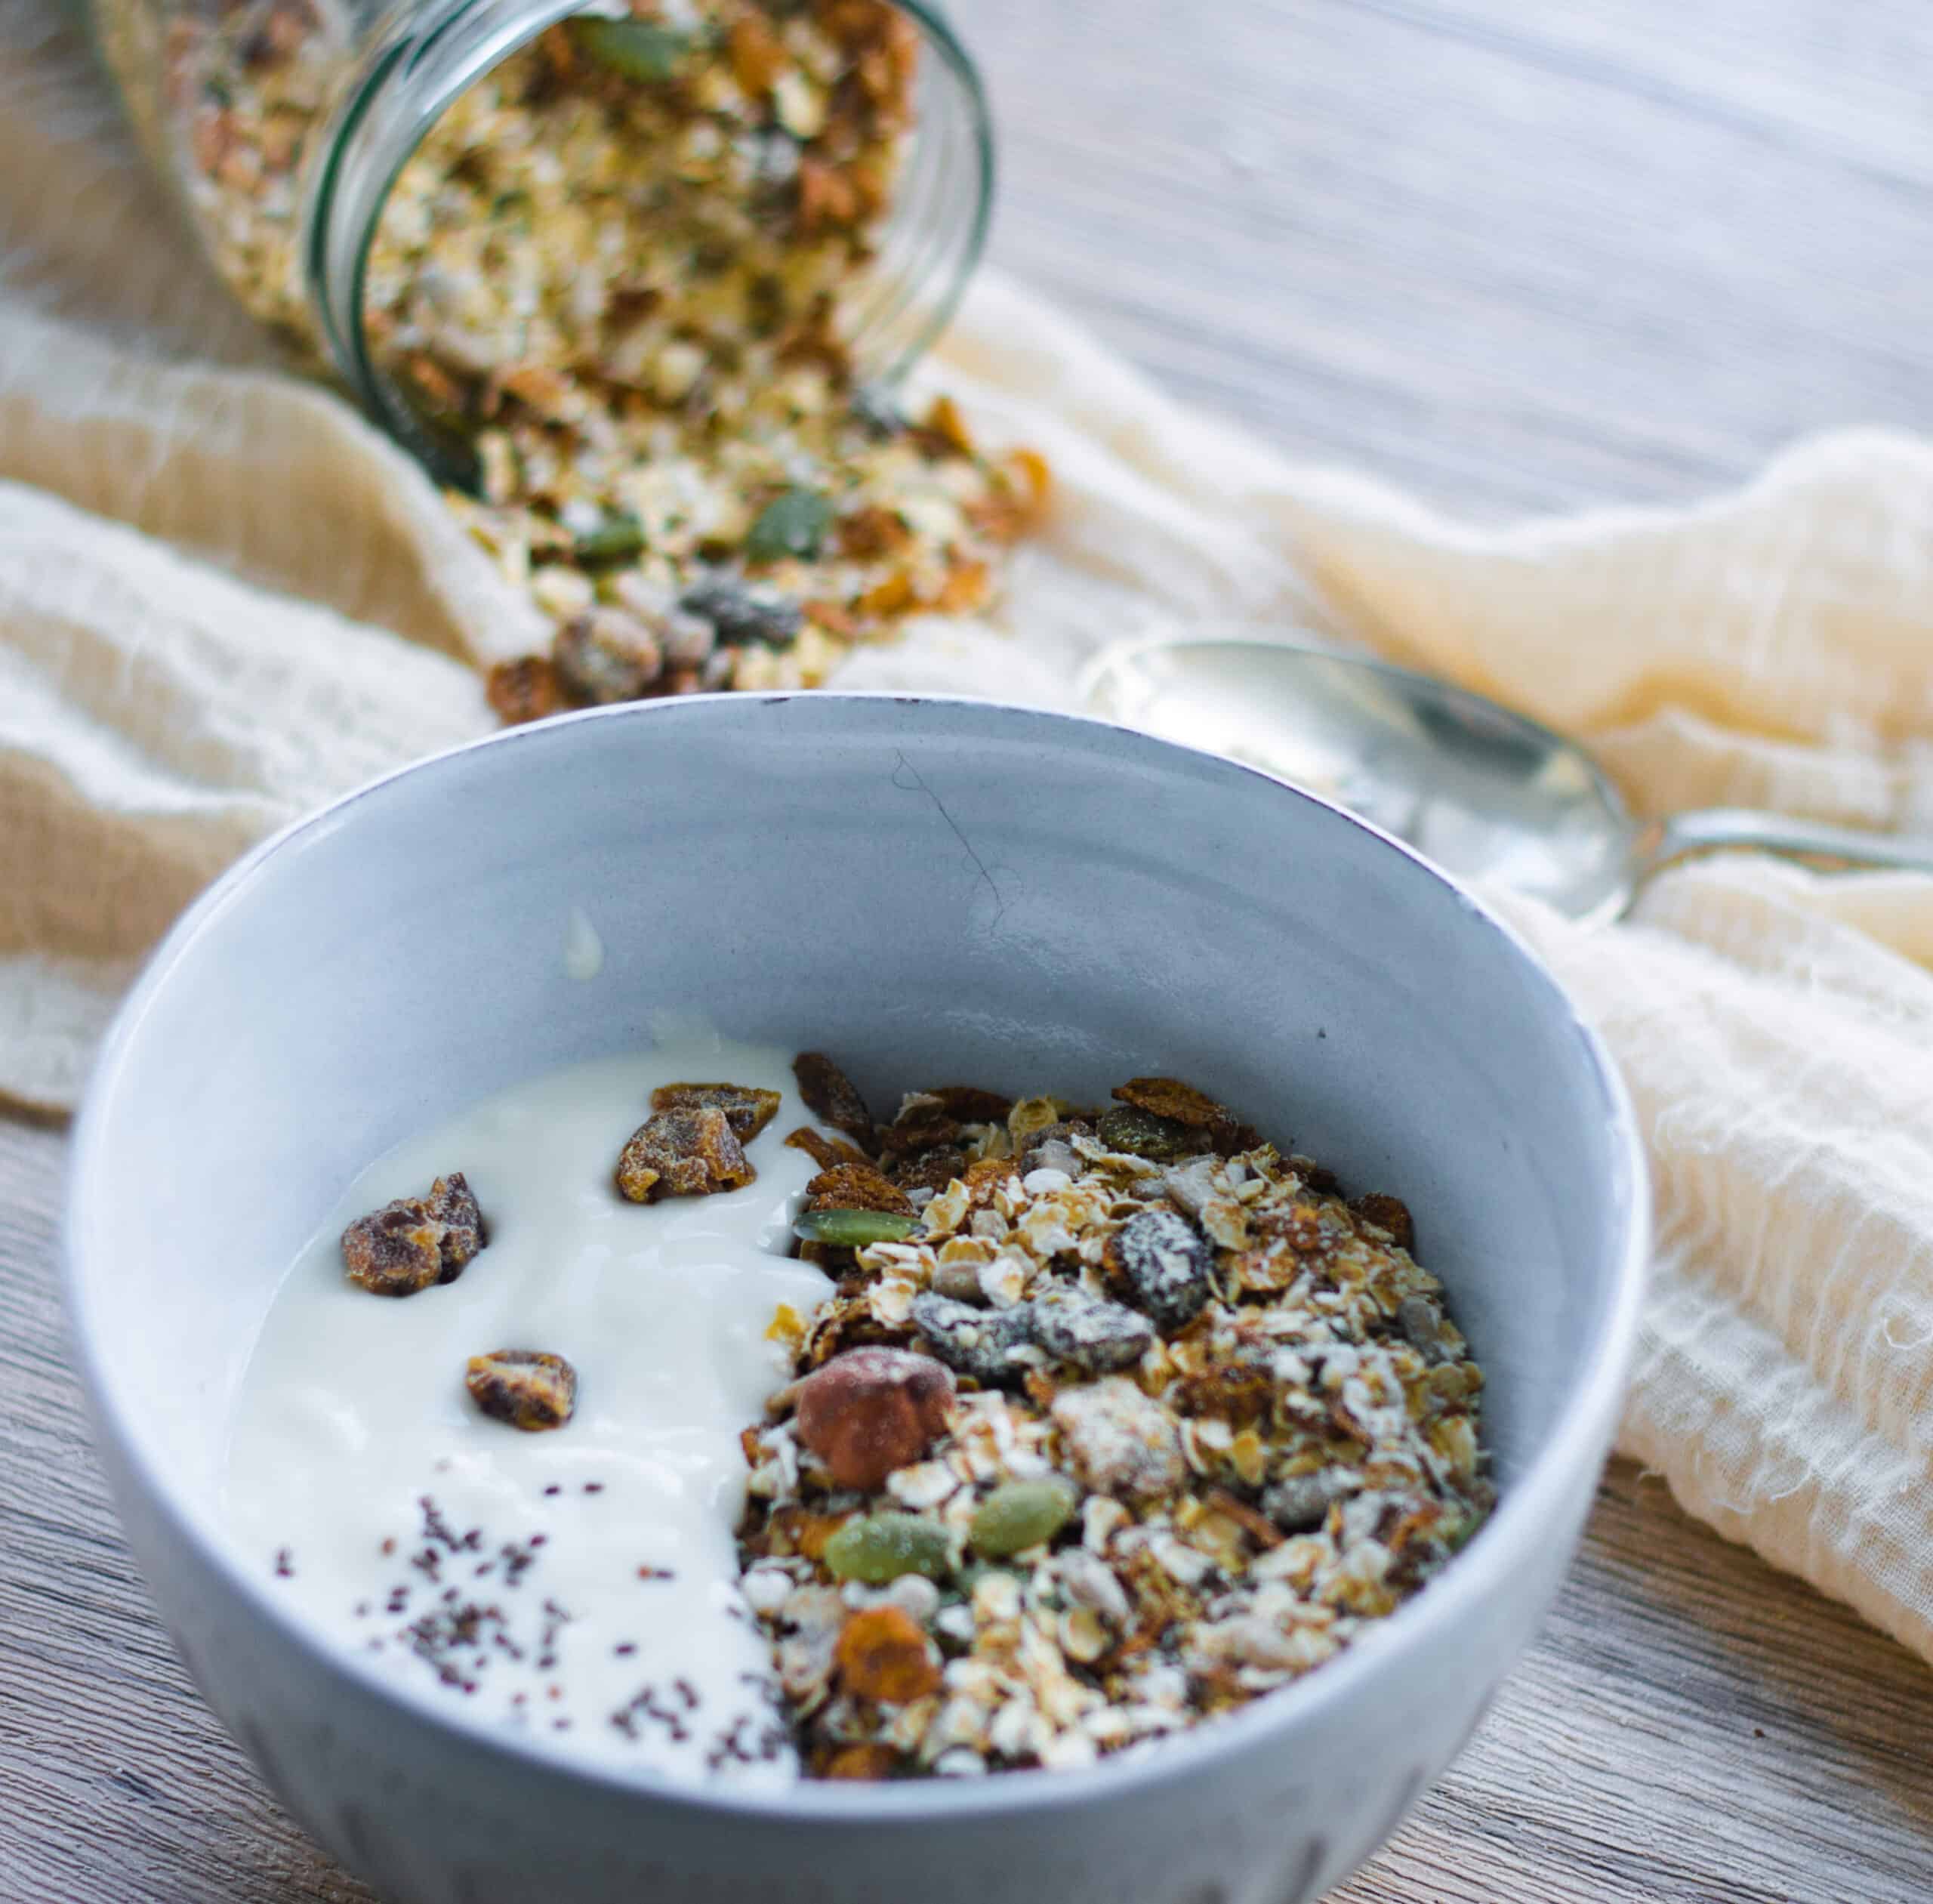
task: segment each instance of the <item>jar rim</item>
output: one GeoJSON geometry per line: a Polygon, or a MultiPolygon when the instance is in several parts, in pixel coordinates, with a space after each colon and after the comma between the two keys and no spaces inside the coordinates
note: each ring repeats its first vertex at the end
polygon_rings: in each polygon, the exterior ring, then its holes
{"type": "MultiPolygon", "coordinates": [[[[383,214],[399,174],[445,113],[467,89],[551,26],[585,10],[585,0],[447,0],[426,8],[421,0],[397,0],[375,40],[359,82],[338,103],[321,144],[323,154],[307,205],[301,252],[309,295],[328,354],[366,412],[441,480],[466,490],[476,486],[473,460],[433,434],[375,362],[365,329],[369,263],[383,214]]],[[[889,385],[898,383],[951,322],[985,247],[994,196],[995,150],[991,109],[979,69],[936,0],[886,0],[912,21],[948,69],[967,110],[973,180],[971,221],[945,258],[946,276],[936,291],[910,280],[862,326],[856,350],[876,331],[887,336],[889,348],[866,379],[889,385]],[[891,329],[923,293],[926,302],[895,344],[891,329]]]]}

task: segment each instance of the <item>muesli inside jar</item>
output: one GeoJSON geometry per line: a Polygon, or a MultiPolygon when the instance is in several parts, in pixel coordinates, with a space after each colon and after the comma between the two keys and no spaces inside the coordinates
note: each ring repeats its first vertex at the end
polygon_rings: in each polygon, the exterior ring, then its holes
{"type": "Polygon", "coordinates": [[[1278,1149],[1205,1094],[1169,1078],[1132,1079],[1102,1107],[952,1087],[911,1094],[889,1124],[871,1126],[849,1082],[822,1054],[808,1054],[798,1070],[804,1100],[851,1142],[803,1130],[792,1140],[821,1162],[798,1232],[837,1291],[809,1316],[782,1310],[773,1329],[791,1347],[795,1375],[743,1436],[751,1475],[740,1541],[746,1597],[773,1639],[782,1694],[809,1775],[865,1779],[1084,1766],[1234,1709],[1318,1667],[1420,1588],[1482,1523],[1494,1499],[1477,1427],[1482,1375],[1443,1307],[1441,1285],[1416,1262],[1409,1211],[1387,1195],[1346,1199],[1320,1165],[1278,1149]]]}
{"type": "MultiPolygon", "coordinates": [[[[994,599],[1008,548],[1040,522],[1050,499],[1047,467],[1031,451],[986,452],[948,398],[908,416],[890,391],[862,381],[852,335],[915,130],[919,35],[906,15],[883,0],[619,0],[550,28],[491,70],[445,111],[396,180],[370,248],[363,324],[371,358],[424,426],[476,472],[445,498],[510,582],[527,592],[555,630],[550,648],[493,671],[491,701],[512,722],[575,706],[705,689],[819,685],[855,644],[889,638],[910,614],[971,613],[994,599]]],[[[304,191],[350,31],[325,0],[280,0],[174,33],[168,82],[187,128],[191,194],[221,267],[253,310],[318,361],[322,354],[298,256],[304,191]]]]}

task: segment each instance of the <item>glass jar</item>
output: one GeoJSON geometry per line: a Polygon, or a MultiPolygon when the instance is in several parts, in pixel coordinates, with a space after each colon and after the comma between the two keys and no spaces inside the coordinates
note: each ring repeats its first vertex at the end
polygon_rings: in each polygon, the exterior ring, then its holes
{"type": "MultiPolygon", "coordinates": [[[[370,293],[372,258],[399,175],[439,123],[479,80],[572,15],[609,22],[624,6],[582,0],[90,0],[97,40],[148,157],[184,205],[214,266],[236,296],[312,368],[335,372],[375,418],[446,480],[473,489],[479,474],[464,444],[429,420],[424,403],[404,387],[371,337],[370,293]]],[[[945,324],[979,255],[990,209],[994,165],[990,119],[974,65],[941,16],[926,0],[899,0],[889,10],[909,23],[918,58],[912,66],[911,128],[899,145],[889,202],[868,236],[869,258],[840,295],[838,332],[858,381],[890,385],[945,324]]],[[[778,29],[809,8],[796,0],[769,0],[778,29]]],[[[663,17],[693,16],[693,0],[674,0],[663,17]]],[[[841,0],[816,0],[819,13],[836,13],[841,0]]]]}

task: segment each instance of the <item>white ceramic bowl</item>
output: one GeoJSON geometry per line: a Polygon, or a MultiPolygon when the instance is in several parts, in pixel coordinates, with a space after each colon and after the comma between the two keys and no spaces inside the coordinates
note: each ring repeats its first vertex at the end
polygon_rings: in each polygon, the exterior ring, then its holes
{"type": "Polygon", "coordinates": [[[1299,1904],[1372,1853],[1463,1740],[1552,1598],[1594,1492],[1631,1350],[1646,1220],[1644,1172],[1628,1103],[1602,1051],[1543,968],[1501,925],[1407,850],[1336,810],[1237,765],[1106,726],[979,703],[822,695],[692,699],[609,711],[522,730],[408,770],[295,826],[222,879],[179,924],[134,990],[109,1040],[79,1128],[68,1231],[72,1304],[103,1452],[131,1538],[190,1671],[277,1793],[316,1838],[397,1904],[825,1900],[826,1904],[1299,1904]],[[815,1785],[771,1799],[592,1775],[456,1723],[436,1692],[398,1687],[293,1623],[226,1537],[216,1497],[224,1414],[276,1281],[349,1179],[390,1145],[507,1083],[565,1063],[648,1044],[651,1014],[667,1008],[747,1039],[838,1052],[876,1098],[938,1073],[1094,1097],[1124,1075],[1161,1070],[1195,1079],[1363,1187],[1401,1193],[1490,1378],[1486,1415],[1503,1498],[1495,1517],[1438,1581],[1350,1652],[1296,1686],[1142,1757],[1082,1772],[871,1787],[815,1785]],[[572,909],[588,915],[608,952],[593,982],[568,977],[563,950],[572,909]]]}

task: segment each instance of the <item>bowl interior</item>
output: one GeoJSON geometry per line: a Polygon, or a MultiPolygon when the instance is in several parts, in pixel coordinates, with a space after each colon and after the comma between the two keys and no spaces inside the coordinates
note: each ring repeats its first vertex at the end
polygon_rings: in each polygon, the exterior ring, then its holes
{"type": "Polygon", "coordinates": [[[939,1077],[1090,1097],[1136,1072],[1180,1074],[1340,1171],[1348,1189],[1399,1193],[1416,1212],[1420,1248],[1489,1371],[1488,1430],[1506,1495],[1555,1429],[1606,1341],[1635,1216],[1628,1137],[1615,1090],[1554,984],[1497,924],[1413,857],[1336,810],[1233,764],[1096,724],[971,703],[823,696],[694,700],[596,714],[507,736],[396,776],[301,826],[217,888],[177,932],[134,998],[103,1063],[82,1137],[75,1201],[76,1310],[101,1402],[177,1509],[220,1545],[217,1498],[225,1414],[276,1282],[347,1180],[389,1146],[497,1088],[564,1063],[646,1045],[664,1021],[701,1021],[731,1036],[838,1054],[878,1106],[939,1077]],[[596,976],[572,977],[565,955],[581,912],[604,948],[596,976]]]}

